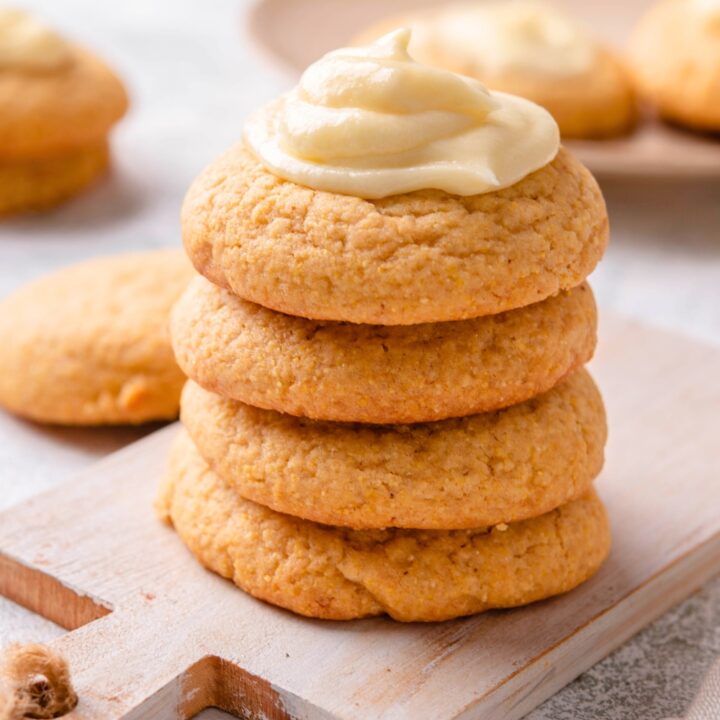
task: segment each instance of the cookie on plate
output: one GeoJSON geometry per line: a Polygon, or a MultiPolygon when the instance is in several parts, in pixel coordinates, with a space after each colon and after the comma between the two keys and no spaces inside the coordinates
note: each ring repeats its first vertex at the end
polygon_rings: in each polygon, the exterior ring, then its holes
{"type": "Polygon", "coordinates": [[[436,621],[476,613],[493,608],[518,606],[568,591],[593,575],[609,552],[610,536],[605,510],[594,490],[540,517],[506,525],[454,531],[403,530],[352,530],[328,526],[284,515],[244,499],[208,468],[184,433],[172,448],[169,468],[157,505],[160,516],[172,523],[184,542],[206,567],[231,580],[251,595],[301,614],[326,619],[350,619],[386,613],[400,621],[436,621]]]}
{"type": "Polygon", "coordinates": [[[317,419],[374,423],[405,423],[431,421],[489,411],[525,400],[547,390],[592,357],[596,340],[596,309],[592,292],[587,284],[527,307],[492,316],[455,322],[406,326],[363,325],[302,319],[278,313],[241,299],[199,277],[193,281],[171,312],[171,334],[176,357],[184,372],[208,390],[259,407],[317,419]]]}
{"type": "Polygon", "coordinates": [[[244,497],[284,513],[327,524],[363,528],[401,527],[435,529],[470,528],[523,519],[542,514],[586,492],[602,467],[607,430],[602,398],[588,373],[583,368],[543,395],[503,410],[437,422],[408,425],[368,425],[314,421],[260,409],[218,396],[188,381],[181,401],[181,418],[198,451],[218,475],[244,497]]]}
{"type": "Polygon", "coordinates": [[[499,2],[446,4],[385,20],[362,32],[355,40],[360,45],[375,39],[397,27],[409,27],[414,31],[409,51],[418,61],[476,78],[489,88],[525,97],[546,108],[555,117],[564,138],[605,138],[625,134],[635,125],[638,113],[634,89],[627,70],[618,56],[598,42],[574,19],[545,4],[526,0],[499,2]]]}
{"type": "Polygon", "coordinates": [[[651,7],[640,21],[630,41],[629,52],[633,73],[639,92],[666,119],[701,130],[720,131],[720,3],[709,0],[662,0],[651,7]]]}
{"type": "Polygon", "coordinates": [[[190,280],[192,269],[181,251],[175,249],[98,258],[54,272],[21,288],[0,303],[0,405],[14,413],[36,421],[72,425],[136,423],[176,417],[184,377],[174,359],[167,328],[170,308],[190,280]]]}
{"type": "Polygon", "coordinates": [[[0,214],[4,214],[48,207],[76,193],[104,172],[108,165],[108,132],[127,110],[127,94],[120,80],[101,60],[82,48],[67,41],[32,17],[19,10],[0,9],[0,214]]]}
{"type": "Polygon", "coordinates": [[[608,241],[608,221],[603,197],[592,175],[564,148],[550,163],[507,188],[477,195],[460,196],[437,190],[421,190],[374,200],[308,188],[270,173],[243,144],[233,147],[201,173],[187,193],[182,212],[183,237],[186,249],[197,270],[212,282],[265,307],[301,317],[387,325],[397,325],[458,320],[502,312],[534,303],[580,284],[600,260],[608,241]]]}

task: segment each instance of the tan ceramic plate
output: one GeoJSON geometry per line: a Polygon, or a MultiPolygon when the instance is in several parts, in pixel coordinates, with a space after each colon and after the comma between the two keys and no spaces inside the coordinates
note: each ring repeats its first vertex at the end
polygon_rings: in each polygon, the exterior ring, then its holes
{"type": "MultiPolygon", "coordinates": [[[[263,54],[286,73],[296,76],[310,63],[329,50],[346,44],[351,37],[370,24],[382,18],[416,8],[437,4],[441,0],[256,0],[248,15],[247,28],[250,39],[263,54]]],[[[720,137],[709,137],[673,128],[650,118],[627,138],[605,141],[574,141],[566,143],[592,170],[599,173],[621,175],[689,176],[720,176],[720,137]]],[[[608,0],[604,2],[557,0],[556,5],[564,6],[595,31],[598,37],[621,49],[635,22],[648,4],[648,0],[608,0]]]]}

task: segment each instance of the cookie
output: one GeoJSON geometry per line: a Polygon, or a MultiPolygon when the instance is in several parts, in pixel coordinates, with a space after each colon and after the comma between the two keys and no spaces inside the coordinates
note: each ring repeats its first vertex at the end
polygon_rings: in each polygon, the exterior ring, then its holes
{"type": "Polygon", "coordinates": [[[543,395],[500,411],[425,424],[401,425],[365,425],[314,421],[260,409],[213,394],[188,381],[182,396],[181,418],[199,452],[218,475],[244,497],[284,513],[327,524],[363,528],[401,527],[435,529],[469,528],[524,519],[544,513],[586,492],[602,467],[607,430],[602,398],[588,373],[583,368],[543,395]]]}
{"type": "Polygon", "coordinates": [[[183,204],[182,219],[184,245],[196,269],[212,281],[245,299],[288,314],[310,318],[374,324],[397,325],[457,320],[498,313],[539,301],[580,284],[600,260],[608,240],[608,223],[604,201],[593,176],[563,148],[552,162],[507,189],[463,198],[432,189],[374,200],[314,190],[277,177],[265,169],[245,147],[239,144],[210,165],[193,183],[183,204]]]}
{"type": "Polygon", "coordinates": [[[95,259],[57,271],[23,287],[0,303],[0,405],[17,414],[38,421],[74,425],[136,423],[176,417],[184,378],[173,357],[167,326],[170,308],[190,279],[193,271],[180,250],[164,250],[95,259]]]}
{"type": "Polygon", "coordinates": [[[612,52],[587,38],[593,58],[578,72],[543,72],[541,68],[503,67],[501,58],[496,58],[497,64],[485,64],[477,56],[478,33],[474,32],[474,43],[470,45],[454,35],[458,31],[465,35],[479,22],[478,7],[450,6],[389,19],[372,26],[355,38],[354,44],[362,45],[375,40],[394,28],[407,27],[414,29],[410,52],[417,61],[479,79],[488,88],[527,98],[547,109],[554,117],[564,138],[602,139],[626,134],[636,125],[638,117],[637,100],[629,73],[623,62],[612,52]],[[453,16],[448,23],[437,22],[437,16],[448,18],[451,12],[453,16]]]}
{"type": "Polygon", "coordinates": [[[629,55],[634,78],[641,95],[655,107],[660,115],[668,120],[702,130],[720,131],[720,8],[697,0],[664,0],[652,6],[640,21],[630,40],[629,55]]]}
{"type": "Polygon", "coordinates": [[[69,60],[56,70],[44,72],[4,66],[0,72],[0,163],[12,161],[45,158],[99,146],[104,143],[110,129],[126,112],[128,99],[124,86],[112,70],[102,61],[91,53],[76,46],[71,46],[69,60]]]}
{"type": "Polygon", "coordinates": [[[109,163],[109,151],[106,141],[97,144],[74,150],[66,154],[37,159],[0,162],[0,215],[49,208],[72,196],[90,184],[105,172],[109,163]]]}
{"type": "Polygon", "coordinates": [[[251,595],[306,616],[330,619],[350,619],[386,613],[400,621],[438,621],[497,608],[522,605],[568,591],[590,577],[599,567],[609,551],[610,537],[606,513],[594,490],[542,516],[507,525],[454,531],[395,530],[352,530],[322,525],[279,513],[242,498],[208,468],[184,433],[172,448],[168,472],[157,505],[160,515],[173,524],[183,541],[206,567],[231,580],[251,595]]]}
{"type": "Polygon", "coordinates": [[[108,136],[111,127],[126,113],[128,98],[122,83],[110,68],[91,53],[67,41],[40,21],[20,10],[0,8],[0,215],[50,207],[78,193],[103,173],[109,163],[108,136]]]}
{"type": "Polygon", "coordinates": [[[184,372],[208,390],[255,406],[316,419],[378,423],[405,423],[429,421],[490,411],[520,402],[551,388],[565,375],[591,359],[596,341],[596,309],[592,292],[587,283],[534,305],[493,316],[454,322],[408,326],[375,326],[307,320],[278,313],[241,299],[199,277],[192,282],[174,308],[171,318],[171,334],[176,357],[184,372]]]}
{"type": "Polygon", "coordinates": [[[639,116],[637,99],[629,71],[616,55],[604,49],[598,49],[595,62],[591,70],[580,75],[544,82],[524,74],[508,74],[496,77],[488,76],[485,84],[494,89],[501,90],[527,98],[542,106],[552,114],[560,129],[561,136],[566,139],[604,139],[622,136],[632,131],[637,124],[639,116]]]}

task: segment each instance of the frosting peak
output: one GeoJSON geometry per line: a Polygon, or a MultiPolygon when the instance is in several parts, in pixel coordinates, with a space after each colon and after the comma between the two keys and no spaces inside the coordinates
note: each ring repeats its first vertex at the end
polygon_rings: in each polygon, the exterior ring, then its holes
{"type": "Polygon", "coordinates": [[[364,50],[344,49],[332,52],[306,70],[295,91],[286,99],[285,146],[287,151],[317,162],[329,162],[341,158],[352,158],[381,153],[400,153],[437,140],[481,122],[497,104],[480,84],[413,61],[407,51],[410,34],[408,29],[400,29],[384,37],[377,43],[364,50]]]}
{"type": "Polygon", "coordinates": [[[27,13],[16,9],[0,8],[0,68],[18,68],[36,71],[53,71],[65,65],[70,60],[70,49],[68,44],[62,37],[27,13]]]}
{"type": "Polygon", "coordinates": [[[496,104],[482,86],[469,83],[467,78],[416,63],[409,55],[408,48],[411,33],[408,28],[401,28],[381,38],[376,43],[365,48],[345,48],[327,54],[321,61],[310,66],[303,75],[298,86],[298,94],[312,102],[332,107],[358,106],[380,112],[408,113],[433,110],[465,113],[483,119],[496,104]]]}
{"type": "Polygon", "coordinates": [[[527,100],[488,91],[477,80],[415,62],[408,53],[410,30],[400,28],[367,47],[342,49],[329,53],[307,69],[295,89],[254,114],[245,126],[246,142],[275,174],[317,189],[374,198],[425,188],[435,188],[462,195],[486,192],[510,185],[552,160],[560,143],[556,125],[548,113],[527,100]]]}

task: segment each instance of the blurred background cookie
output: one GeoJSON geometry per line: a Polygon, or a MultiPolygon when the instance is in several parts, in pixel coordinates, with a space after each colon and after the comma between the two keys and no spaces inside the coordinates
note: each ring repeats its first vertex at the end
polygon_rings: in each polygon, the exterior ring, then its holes
{"type": "Polygon", "coordinates": [[[629,51],[633,75],[640,93],[666,119],[701,130],[720,131],[720,3],[716,0],[663,0],[651,7],[638,24],[630,43],[629,51]]]}
{"type": "Polygon", "coordinates": [[[37,421],[73,425],[88,425],[134,423],[173,418],[178,414],[179,397],[184,378],[173,357],[167,325],[170,308],[190,279],[192,268],[179,250],[164,250],[94,259],[60,270],[25,286],[0,303],[0,405],[17,414],[37,421]]]}
{"type": "Polygon", "coordinates": [[[51,206],[75,194],[104,172],[109,163],[108,134],[110,129],[125,113],[128,103],[126,92],[120,80],[101,60],[82,48],[66,40],[34,18],[20,10],[0,9],[0,215],[51,206]]]}
{"type": "Polygon", "coordinates": [[[581,138],[599,138],[621,135],[633,127],[637,118],[634,90],[621,61],[607,48],[601,45],[572,18],[546,4],[522,0],[507,2],[440,5],[431,9],[391,18],[369,28],[355,39],[359,45],[376,38],[395,27],[406,26],[413,30],[410,52],[416,60],[477,78],[489,88],[526,97],[543,106],[553,114],[564,137],[581,138]]]}

